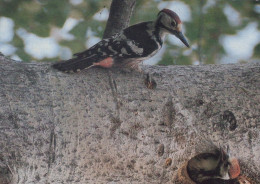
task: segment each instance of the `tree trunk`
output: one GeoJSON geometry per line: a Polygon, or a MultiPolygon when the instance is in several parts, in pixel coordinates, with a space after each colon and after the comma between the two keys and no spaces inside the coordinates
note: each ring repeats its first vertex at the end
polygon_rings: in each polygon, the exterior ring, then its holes
{"type": "Polygon", "coordinates": [[[197,147],[203,139],[210,140],[217,144],[230,146],[231,154],[239,159],[242,174],[250,178],[258,184],[260,180],[260,112],[260,64],[186,66],[153,66],[145,67],[157,82],[157,88],[153,90],[147,89],[144,84],[143,77],[140,73],[111,70],[108,78],[106,69],[93,68],[76,74],[66,74],[53,70],[47,63],[17,63],[8,61],[0,56],[0,157],[0,182],[17,184],[42,183],[125,183],[176,183],[176,175],[179,167],[196,153],[197,147]]]}
{"type": "Polygon", "coordinates": [[[113,0],[111,4],[109,18],[107,23],[106,28],[104,32],[103,38],[106,38],[118,33],[125,28],[128,27],[131,16],[134,9],[136,0],[113,0]]]}

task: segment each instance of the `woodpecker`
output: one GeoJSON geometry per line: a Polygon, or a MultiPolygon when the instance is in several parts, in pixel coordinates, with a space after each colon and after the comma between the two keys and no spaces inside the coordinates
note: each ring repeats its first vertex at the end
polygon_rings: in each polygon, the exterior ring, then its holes
{"type": "Polygon", "coordinates": [[[61,71],[66,72],[78,72],[85,69],[95,66],[99,66],[104,68],[119,67],[129,67],[134,69],[138,69],[138,64],[143,61],[155,55],[161,48],[163,44],[166,34],[170,34],[174,35],[178,38],[189,48],[189,45],[181,31],[182,27],[182,23],[178,15],[174,12],[168,9],[164,9],[159,12],[155,21],[144,22],[137,24],[131,26],[125,29],[109,38],[104,39],[99,42],[87,50],[79,53],[74,54],[74,58],[68,60],[55,63],[53,67],[61,71]]]}
{"type": "Polygon", "coordinates": [[[201,184],[226,183],[235,181],[234,179],[238,177],[240,173],[240,168],[237,159],[233,158],[230,158],[228,154],[221,148],[217,148],[212,151],[213,152],[203,153],[199,154],[194,157],[188,161],[187,167],[187,171],[190,178],[193,181],[197,184],[201,184]]]}

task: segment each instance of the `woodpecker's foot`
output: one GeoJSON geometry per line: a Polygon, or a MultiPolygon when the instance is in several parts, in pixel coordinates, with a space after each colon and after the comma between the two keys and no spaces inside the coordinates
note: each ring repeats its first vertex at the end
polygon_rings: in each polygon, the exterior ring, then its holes
{"type": "Polygon", "coordinates": [[[146,76],[145,80],[144,83],[145,81],[145,86],[149,89],[155,89],[157,86],[157,84],[155,80],[151,77],[149,73],[147,73],[146,76]]]}

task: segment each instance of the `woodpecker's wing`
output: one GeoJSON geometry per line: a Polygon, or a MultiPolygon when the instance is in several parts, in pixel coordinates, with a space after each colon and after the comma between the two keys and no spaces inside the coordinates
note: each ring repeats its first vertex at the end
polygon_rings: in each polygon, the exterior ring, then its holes
{"type": "Polygon", "coordinates": [[[89,48],[89,49],[82,52],[76,53],[75,52],[74,56],[79,57],[86,57],[86,56],[98,53],[102,55],[109,54],[109,52],[107,52],[106,47],[109,47],[107,46],[112,44],[110,43],[113,43],[115,39],[120,39],[121,35],[122,34],[118,33],[114,35],[109,38],[103,39],[99,42],[93,46],[89,48]]]}
{"type": "MultiPolygon", "coordinates": [[[[129,27],[122,31],[122,32],[115,35],[108,39],[104,39],[89,49],[85,51],[75,54],[75,58],[73,58],[67,61],[59,62],[53,65],[53,67],[59,70],[64,71],[71,71],[75,72],[89,67],[93,65],[97,65],[102,66],[102,64],[98,64],[107,59],[108,58],[112,58],[112,62],[117,64],[126,64],[135,60],[142,60],[150,57],[156,53],[160,47],[155,40],[151,38],[151,34],[148,30],[150,24],[151,27],[152,22],[144,22],[129,27]]],[[[113,66],[111,64],[109,67],[113,66]]]]}
{"type": "Polygon", "coordinates": [[[101,40],[101,41],[87,50],[79,53],[74,54],[75,58],[70,59],[66,61],[59,62],[54,64],[53,67],[61,71],[68,72],[77,72],[91,66],[95,63],[96,64],[108,58],[112,58],[113,60],[117,60],[121,61],[125,59],[132,58],[140,57],[143,53],[143,50],[138,48],[135,44],[134,41],[127,39],[127,38],[124,34],[120,33],[115,35],[110,38],[101,40]]]}
{"type": "Polygon", "coordinates": [[[58,62],[53,65],[53,68],[57,69],[64,72],[77,72],[93,65],[93,63],[101,61],[105,59],[111,55],[111,53],[105,52],[105,47],[112,38],[108,39],[105,39],[99,42],[95,45],[93,46],[89,49],[85,51],[78,53],[74,54],[75,57],[71,59],[64,61],[58,62]]]}

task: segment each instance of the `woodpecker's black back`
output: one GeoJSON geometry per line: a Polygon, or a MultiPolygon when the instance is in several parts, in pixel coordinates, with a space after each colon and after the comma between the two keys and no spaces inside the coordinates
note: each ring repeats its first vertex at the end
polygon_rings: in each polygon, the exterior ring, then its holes
{"type": "Polygon", "coordinates": [[[151,31],[153,32],[149,34],[148,29],[149,31],[149,26],[152,26],[153,22],[143,22],[145,23],[141,23],[137,24],[125,29],[123,32],[124,35],[130,40],[134,41],[138,47],[143,48],[143,53],[140,55],[136,55],[136,57],[145,57],[149,56],[153,52],[158,49],[162,47],[163,42],[159,36],[158,31],[159,33],[159,27],[157,31],[155,26],[155,29],[151,31]],[[151,39],[151,35],[152,37],[154,34],[155,39],[151,39]]]}

